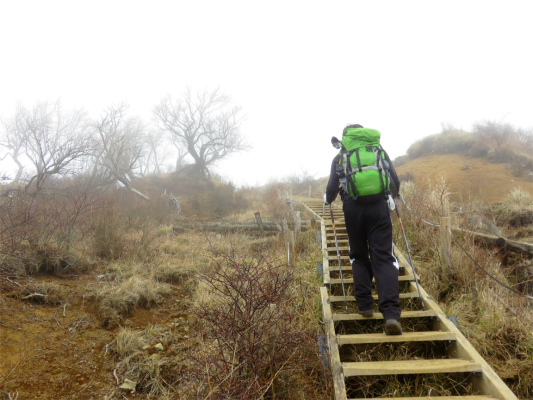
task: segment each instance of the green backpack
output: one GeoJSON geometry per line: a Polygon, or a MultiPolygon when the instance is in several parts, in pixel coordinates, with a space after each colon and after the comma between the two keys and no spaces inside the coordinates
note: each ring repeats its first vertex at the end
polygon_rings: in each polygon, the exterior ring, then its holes
{"type": "Polygon", "coordinates": [[[342,142],[339,164],[337,168],[341,183],[346,193],[354,200],[365,197],[369,200],[380,197],[379,195],[387,196],[390,192],[390,182],[389,165],[385,158],[385,153],[380,144],[380,134],[377,130],[365,128],[347,128],[344,132],[342,142]]]}

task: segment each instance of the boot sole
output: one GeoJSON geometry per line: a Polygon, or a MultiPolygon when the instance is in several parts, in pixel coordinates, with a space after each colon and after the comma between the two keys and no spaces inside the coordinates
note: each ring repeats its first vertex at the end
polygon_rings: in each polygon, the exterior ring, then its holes
{"type": "Polygon", "coordinates": [[[401,326],[399,322],[395,320],[386,320],[384,330],[386,335],[402,335],[402,330],[401,326]]]}

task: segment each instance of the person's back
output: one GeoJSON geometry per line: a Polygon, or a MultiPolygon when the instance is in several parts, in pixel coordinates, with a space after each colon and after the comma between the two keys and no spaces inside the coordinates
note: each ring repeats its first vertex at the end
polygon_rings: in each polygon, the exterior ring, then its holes
{"type": "Polygon", "coordinates": [[[401,334],[400,315],[399,287],[398,283],[399,265],[393,251],[392,224],[389,209],[389,203],[393,204],[391,194],[398,195],[400,186],[399,179],[389,157],[379,144],[380,135],[378,131],[357,125],[348,125],[343,131],[343,141],[338,143],[341,151],[333,160],[324,200],[328,205],[341,193],[349,244],[349,252],[354,282],[354,292],[360,314],[370,318],[373,314],[372,279],[375,278],[378,295],[378,308],[385,320],[385,334],[401,334]]]}

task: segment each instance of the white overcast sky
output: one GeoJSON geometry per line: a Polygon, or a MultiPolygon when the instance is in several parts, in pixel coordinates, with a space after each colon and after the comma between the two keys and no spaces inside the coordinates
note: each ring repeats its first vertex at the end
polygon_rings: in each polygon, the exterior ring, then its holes
{"type": "Polygon", "coordinates": [[[403,155],[413,142],[428,135],[440,132],[443,124],[469,130],[474,123],[486,120],[507,122],[523,128],[533,127],[533,22],[533,1],[500,1],[429,1],[281,1],[189,0],[160,1],[108,0],[104,1],[0,0],[0,118],[12,115],[18,101],[31,108],[38,100],[61,101],[64,108],[83,108],[95,117],[107,106],[123,101],[129,102],[131,113],[150,121],[152,109],[165,94],[180,96],[188,85],[192,90],[220,87],[247,114],[241,130],[254,149],[233,156],[220,164],[219,172],[237,184],[262,184],[271,179],[306,172],[316,177],[328,176],[331,160],[336,152],[330,145],[331,135],[340,135],[346,123],[359,123],[382,132],[382,143],[392,158],[403,155]]]}

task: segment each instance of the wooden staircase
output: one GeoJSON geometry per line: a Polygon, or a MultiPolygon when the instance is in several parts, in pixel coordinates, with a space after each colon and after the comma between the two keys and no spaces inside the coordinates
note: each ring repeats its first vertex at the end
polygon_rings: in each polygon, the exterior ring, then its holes
{"type": "Polygon", "coordinates": [[[333,209],[334,219],[341,259],[339,268],[329,205],[324,214],[322,201],[307,199],[300,202],[320,224],[323,256],[322,267],[324,285],[320,289],[325,329],[328,345],[329,364],[333,377],[336,400],[354,400],[362,398],[393,398],[397,400],[486,400],[490,399],[513,400],[517,398],[444,313],[437,304],[420,285],[421,300],[415,283],[412,269],[400,251],[395,246],[395,252],[400,264],[400,299],[402,306],[401,324],[404,331],[401,336],[389,336],[382,333],[383,316],[375,310],[371,319],[358,314],[353,293],[353,281],[348,253],[348,243],[343,212],[337,208],[333,209]],[[342,268],[348,311],[345,306],[340,273],[342,268]],[[390,385],[390,377],[395,376],[396,384],[390,385]],[[451,389],[441,391],[441,385],[451,389]],[[444,392],[453,395],[438,395],[444,392]]]}

